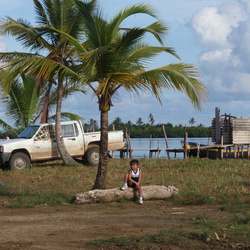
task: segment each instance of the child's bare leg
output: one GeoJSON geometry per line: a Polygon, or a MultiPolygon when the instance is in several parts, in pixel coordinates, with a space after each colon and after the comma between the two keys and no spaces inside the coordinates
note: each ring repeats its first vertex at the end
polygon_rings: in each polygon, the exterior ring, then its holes
{"type": "Polygon", "coordinates": [[[124,177],[124,184],[122,188],[121,186],[121,190],[126,190],[128,187],[128,183],[127,185],[128,181],[128,174],[125,174],[124,177]]]}
{"type": "Polygon", "coordinates": [[[128,181],[128,174],[125,174],[124,177],[124,183],[127,183],[128,181]]]}
{"type": "Polygon", "coordinates": [[[142,187],[140,186],[139,185],[138,190],[139,197],[142,197],[142,187]]]}
{"type": "Polygon", "coordinates": [[[142,187],[140,186],[138,187],[139,199],[139,204],[143,204],[142,190],[142,187]]]}

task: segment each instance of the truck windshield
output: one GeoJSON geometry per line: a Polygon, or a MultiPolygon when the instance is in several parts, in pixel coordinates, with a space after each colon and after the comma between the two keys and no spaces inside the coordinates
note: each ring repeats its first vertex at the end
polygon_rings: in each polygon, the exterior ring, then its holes
{"type": "Polygon", "coordinates": [[[33,137],[36,132],[39,128],[41,126],[37,125],[32,125],[30,126],[29,126],[19,134],[18,138],[24,138],[28,139],[33,137]]]}

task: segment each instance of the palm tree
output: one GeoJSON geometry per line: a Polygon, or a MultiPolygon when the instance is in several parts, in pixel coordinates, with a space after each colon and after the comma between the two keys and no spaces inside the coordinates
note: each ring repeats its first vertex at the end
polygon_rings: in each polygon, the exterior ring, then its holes
{"type": "Polygon", "coordinates": [[[191,119],[190,117],[189,124],[194,125],[195,123],[195,118],[192,117],[191,119]]]}
{"type": "Polygon", "coordinates": [[[150,113],[149,116],[148,116],[151,127],[153,126],[155,121],[154,117],[152,113],[150,113]]]}
{"type": "Polygon", "coordinates": [[[98,124],[96,120],[92,119],[90,119],[89,124],[89,128],[88,129],[89,131],[93,131],[93,132],[98,129],[98,124]]]}
{"type": "Polygon", "coordinates": [[[89,12],[81,1],[75,0],[83,19],[86,42],[81,44],[75,40],[71,39],[72,43],[78,52],[79,61],[82,61],[82,79],[93,91],[99,103],[101,133],[100,156],[99,164],[96,178],[93,189],[99,188],[104,189],[106,186],[106,180],[108,153],[108,113],[112,105],[112,100],[119,90],[123,88],[127,91],[132,92],[139,95],[141,92],[150,91],[161,103],[161,88],[176,89],[183,92],[188,96],[195,107],[200,108],[202,100],[206,97],[206,92],[205,85],[199,81],[199,73],[195,66],[183,63],[171,64],[151,70],[147,70],[148,62],[155,56],[164,52],[179,58],[172,47],[164,47],[161,37],[167,31],[167,27],[158,20],[154,12],[146,5],[136,5],[125,9],[117,14],[109,21],[105,20],[101,15],[102,11],[96,8],[97,11],[89,12]],[[156,22],[144,28],[135,27],[131,28],[126,28],[122,26],[123,22],[129,17],[138,14],[144,14],[156,18],[156,22]],[[154,36],[160,44],[160,46],[151,46],[142,40],[148,33],[154,36]]]}
{"type": "Polygon", "coordinates": [[[112,123],[116,126],[114,127],[119,127],[121,125],[122,121],[120,117],[116,117],[112,123]]]}
{"type": "Polygon", "coordinates": [[[136,122],[136,123],[138,126],[142,126],[143,124],[142,118],[140,116],[137,121],[136,122]]]}
{"type": "MultiPolygon", "coordinates": [[[[9,119],[14,125],[14,127],[10,126],[8,123],[1,119],[0,120],[0,127],[13,132],[17,135],[19,130],[23,129],[28,126],[32,124],[37,123],[43,113],[44,109],[43,105],[40,104],[43,100],[43,89],[39,90],[35,80],[35,78],[22,75],[11,84],[10,92],[5,96],[3,91],[2,94],[3,102],[6,107],[6,115],[9,119]]],[[[73,119],[82,120],[83,118],[75,114],[71,113],[61,113],[62,118],[65,119],[71,118],[73,119]]],[[[48,108],[55,105],[56,101],[56,90],[52,91],[49,99],[48,108]]],[[[67,93],[63,95],[68,94],[75,91],[80,91],[80,87],[75,89],[73,85],[72,87],[67,89],[67,93]]],[[[48,120],[54,120],[56,117],[47,115],[48,119],[43,122],[48,122],[48,120]]]]}
{"type": "MultiPolygon", "coordinates": [[[[75,60],[75,54],[68,40],[66,40],[64,34],[68,34],[73,38],[80,40],[82,35],[82,25],[78,10],[75,7],[74,0],[33,0],[37,17],[38,26],[34,27],[27,21],[20,19],[16,21],[9,17],[1,20],[0,30],[2,34],[9,34],[15,37],[22,45],[33,53],[20,53],[16,52],[8,53],[0,53],[0,59],[3,64],[2,68],[5,69],[6,74],[1,74],[1,78],[4,79],[3,85],[6,91],[9,91],[13,79],[24,73],[32,75],[36,77],[38,84],[44,85],[48,82],[47,96],[45,94],[45,108],[48,101],[47,97],[50,92],[50,87],[53,83],[57,85],[56,126],[56,137],[58,150],[65,164],[76,163],[67,152],[61,136],[61,112],[62,98],[64,90],[70,82],[74,82],[78,79],[77,68],[74,64],[75,60]]],[[[85,5],[85,8],[89,10],[93,8],[95,0],[85,5]]],[[[45,118],[48,111],[45,109],[45,118]]]]}

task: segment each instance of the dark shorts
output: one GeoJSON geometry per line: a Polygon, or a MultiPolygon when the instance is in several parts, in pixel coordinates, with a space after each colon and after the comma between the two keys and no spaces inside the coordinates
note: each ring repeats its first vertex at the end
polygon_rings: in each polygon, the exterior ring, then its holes
{"type": "MultiPolygon", "coordinates": [[[[136,184],[135,183],[129,184],[128,182],[128,186],[134,188],[136,188],[136,184]]],[[[131,179],[135,181],[138,182],[139,178],[138,177],[134,177],[134,178],[131,179]]]]}
{"type": "Polygon", "coordinates": [[[132,188],[136,188],[136,187],[135,183],[130,184],[132,185],[128,184],[128,186],[132,188]]]}

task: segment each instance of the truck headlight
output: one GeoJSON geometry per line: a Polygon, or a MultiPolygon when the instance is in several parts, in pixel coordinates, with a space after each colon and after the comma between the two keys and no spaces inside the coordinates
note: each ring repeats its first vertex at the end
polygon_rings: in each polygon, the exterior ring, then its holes
{"type": "Polygon", "coordinates": [[[4,146],[0,146],[0,152],[4,152],[4,146]]]}

